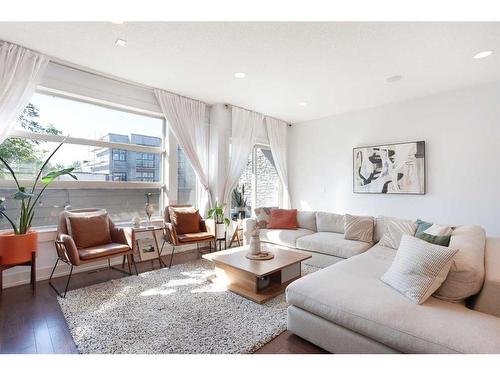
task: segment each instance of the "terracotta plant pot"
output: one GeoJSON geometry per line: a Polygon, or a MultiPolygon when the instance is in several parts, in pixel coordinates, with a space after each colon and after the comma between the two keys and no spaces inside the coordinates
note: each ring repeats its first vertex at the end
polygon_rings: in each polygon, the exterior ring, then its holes
{"type": "Polygon", "coordinates": [[[0,233],[0,254],[1,260],[0,265],[11,265],[23,263],[31,261],[33,251],[37,252],[37,245],[38,233],[34,231],[31,231],[26,234],[16,235],[12,232],[0,233]]]}

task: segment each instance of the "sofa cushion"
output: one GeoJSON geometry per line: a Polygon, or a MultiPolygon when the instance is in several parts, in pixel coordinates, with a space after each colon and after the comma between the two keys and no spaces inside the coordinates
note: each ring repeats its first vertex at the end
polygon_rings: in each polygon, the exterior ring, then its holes
{"type": "Polygon", "coordinates": [[[267,225],[267,229],[297,229],[298,226],[297,221],[297,209],[272,209],[271,212],[269,221],[267,225]]]}
{"type": "Polygon", "coordinates": [[[169,211],[170,219],[178,235],[179,234],[196,233],[200,232],[200,225],[201,217],[197,208],[191,207],[169,207],[169,211]]]}
{"type": "Polygon", "coordinates": [[[394,260],[387,272],[382,275],[381,280],[395,289],[416,304],[422,304],[441,286],[449,272],[453,258],[458,251],[457,249],[431,244],[423,240],[414,237],[406,234],[402,237],[401,242],[394,260]]]}
{"type": "Polygon", "coordinates": [[[255,208],[254,212],[255,212],[257,224],[256,227],[262,229],[267,228],[268,223],[270,218],[271,211],[273,207],[257,207],[259,208],[255,208]]]}
{"type": "Polygon", "coordinates": [[[431,296],[423,305],[416,305],[381,281],[380,277],[390,266],[397,251],[392,249],[376,245],[368,251],[308,275],[291,283],[286,290],[287,302],[355,332],[364,335],[399,351],[409,353],[500,353],[500,319],[468,309],[462,304],[449,303],[431,296]]]}
{"type": "Polygon", "coordinates": [[[109,244],[104,244],[97,246],[90,247],[83,249],[79,249],[78,252],[81,259],[85,261],[88,260],[100,258],[122,253],[130,250],[129,246],[127,245],[115,243],[107,243],[109,244]]]}
{"type": "Polygon", "coordinates": [[[306,250],[335,256],[343,258],[347,258],[362,253],[370,248],[372,244],[360,241],[348,240],[344,238],[343,234],[327,232],[320,232],[301,237],[297,239],[296,245],[298,249],[306,250]]]}
{"type": "Polygon", "coordinates": [[[371,243],[373,242],[373,238],[374,218],[370,216],[357,216],[346,214],[344,221],[344,239],[363,241],[364,242],[371,243]]]}
{"type": "Polygon", "coordinates": [[[261,241],[267,242],[290,247],[296,247],[296,240],[301,237],[314,233],[313,231],[303,228],[299,228],[294,230],[286,229],[261,229],[259,234],[261,241]]]}
{"type": "Polygon", "coordinates": [[[78,249],[82,249],[111,243],[112,241],[109,224],[109,220],[107,212],[102,214],[90,216],[78,216],[68,215],[67,219],[72,232],[72,237],[78,249]]]}
{"type": "Polygon", "coordinates": [[[417,227],[417,223],[409,220],[386,220],[385,225],[385,231],[382,237],[378,243],[382,246],[389,247],[394,249],[398,249],[403,235],[406,234],[414,237],[417,227]]]}
{"type": "Polygon", "coordinates": [[[454,229],[451,237],[449,247],[459,249],[458,253],[454,257],[448,276],[435,295],[439,298],[454,302],[459,302],[466,298],[476,294],[480,291],[483,284],[485,272],[484,263],[484,256],[486,237],[484,229],[479,226],[459,226],[454,229]]]}
{"type": "Polygon", "coordinates": [[[415,220],[404,219],[395,217],[385,216],[381,216],[374,219],[374,242],[379,242],[382,238],[387,229],[386,230],[387,223],[391,222],[396,223],[401,222],[405,223],[406,222],[415,222],[415,220]]]}
{"type": "Polygon", "coordinates": [[[311,230],[313,231],[317,231],[316,212],[314,211],[298,211],[297,214],[297,219],[298,227],[311,230]]]}
{"type": "Polygon", "coordinates": [[[336,213],[320,212],[316,212],[316,216],[317,230],[319,232],[327,232],[344,233],[344,215],[334,214],[336,213]]]}
{"type": "Polygon", "coordinates": [[[429,223],[418,219],[417,222],[418,225],[415,236],[428,242],[434,244],[444,246],[449,246],[451,235],[453,231],[453,227],[442,225],[429,223]]]}

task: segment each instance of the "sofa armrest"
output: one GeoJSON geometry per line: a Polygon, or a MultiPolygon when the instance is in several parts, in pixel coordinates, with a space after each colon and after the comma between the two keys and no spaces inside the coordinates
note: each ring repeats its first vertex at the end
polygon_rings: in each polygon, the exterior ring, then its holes
{"type": "Polygon", "coordinates": [[[245,245],[249,244],[251,236],[257,227],[257,220],[254,218],[247,218],[242,221],[243,234],[243,241],[244,245],[245,245]]]}
{"type": "Polygon", "coordinates": [[[484,313],[500,317],[500,238],[490,237],[486,239],[485,256],[485,278],[481,292],[476,297],[472,304],[473,309],[484,313]]]}

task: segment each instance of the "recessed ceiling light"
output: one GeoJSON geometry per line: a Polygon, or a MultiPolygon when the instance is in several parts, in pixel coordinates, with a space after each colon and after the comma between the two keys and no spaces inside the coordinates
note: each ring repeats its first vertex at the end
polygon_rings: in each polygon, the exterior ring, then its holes
{"type": "Polygon", "coordinates": [[[495,52],[492,50],[486,50],[475,54],[473,57],[475,59],[482,59],[492,55],[495,52]]]}
{"type": "Polygon", "coordinates": [[[110,21],[110,23],[118,25],[124,24],[124,21],[116,20],[114,21],[110,21]]]}
{"type": "Polygon", "coordinates": [[[401,75],[393,75],[395,76],[391,76],[387,78],[386,77],[386,82],[389,83],[393,83],[401,80],[404,77],[401,75]]]}
{"type": "Polygon", "coordinates": [[[126,46],[127,42],[125,40],[121,39],[117,39],[115,42],[115,45],[118,46],[122,47],[126,46]]]}
{"type": "Polygon", "coordinates": [[[234,77],[237,78],[245,78],[246,76],[246,74],[242,72],[236,72],[235,74],[234,72],[234,77]]]}
{"type": "Polygon", "coordinates": [[[307,102],[303,101],[298,103],[299,106],[304,106],[302,107],[307,106],[307,102]]]}

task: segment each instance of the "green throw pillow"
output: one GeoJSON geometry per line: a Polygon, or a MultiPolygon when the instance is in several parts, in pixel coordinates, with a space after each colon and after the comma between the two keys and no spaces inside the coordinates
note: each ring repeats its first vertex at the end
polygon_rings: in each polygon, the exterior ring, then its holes
{"type": "Polygon", "coordinates": [[[419,238],[427,242],[438,245],[448,247],[451,239],[451,235],[445,236],[436,236],[425,233],[424,232],[434,224],[427,222],[423,221],[419,219],[417,221],[417,229],[415,235],[415,237],[419,238]]]}

